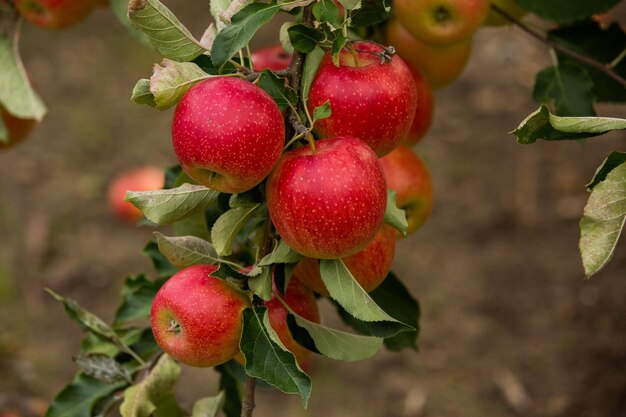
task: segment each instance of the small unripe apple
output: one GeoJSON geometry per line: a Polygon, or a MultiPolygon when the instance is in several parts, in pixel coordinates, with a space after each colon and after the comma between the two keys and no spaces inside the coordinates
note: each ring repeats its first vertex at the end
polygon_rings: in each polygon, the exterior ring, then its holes
{"type": "Polygon", "coordinates": [[[148,166],[138,168],[122,172],[115,177],[109,186],[107,195],[110,208],[120,219],[128,222],[135,223],[143,218],[143,212],[129,202],[123,200],[127,191],[148,191],[161,189],[164,184],[164,171],[160,168],[148,166]]]}
{"type": "Polygon", "coordinates": [[[384,172],[388,187],[396,191],[396,202],[398,207],[405,210],[408,223],[408,233],[412,233],[424,224],[432,211],[433,201],[433,185],[431,176],[426,166],[416,153],[406,146],[400,146],[391,153],[380,160],[384,172]]]}
{"type": "Polygon", "coordinates": [[[285,138],[284,122],[279,108],[270,96],[256,85],[238,78],[228,77],[217,77],[208,79],[191,88],[178,103],[173,119],[172,134],[174,150],[185,172],[197,182],[217,191],[229,193],[236,193],[249,190],[261,182],[270,172],[281,154],[285,138]]]}
{"type": "Polygon", "coordinates": [[[151,312],[151,324],[155,340],[164,352],[181,362],[194,367],[209,367],[221,364],[233,358],[240,350],[239,346],[243,325],[242,312],[251,305],[249,299],[244,293],[239,291],[225,281],[208,275],[218,268],[214,265],[196,265],[184,269],[172,276],[159,290],[153,302],[151,312]]]}
{"type": "Polygon", "coordinates": [[[308,102],[309,113],[313,114],[314,109],[329,100],[332,113],[330,117],[316,121],[314,128],[316,133],[321,137],[352,136],[363,140],[380,156],[387,154],[396,147],[409,130],[415,112],[416,102],[416,88],[410,70],[400,57],[393,55],[389,63],[379,55],[386,50],[382,46],[372,42],[359,41],[343,49],[339,56],[339,67],[333,64],[331,55],[327,54],[323,60],[311,86],[308,102]]]}
{"type": "Polygon", "coordinates": [[[15,0],[15,6],[22,16],[28,21],[37,26],[49,29],[58,29],[67,27],[77,23],[84,19],[94,8],[96,4],[94,0],[15,0]]]}
{"type": "Polygon", "coordinates": [[[397,18],[412,36],[427,44],[438,45],[450,45],[470,38],[473,34],[484,22],[490,9],[490,0],[394,0],[394,8],[397,18]]]}
{"type": "Polygon", "coordinates": [[[386,184],[380,164],[374,152],[361,140],[351,137],[340,137],[315,141],[315,151],[308,145],[286,152],[281,158],[269,178],[267,184],[267,201],[270,217],[278,232],[287,244],[300,254],[315,258],[342,258],[358,252],[371,242],[383,220],[386,206],[386,184]]]}
{"type": "MultiPolygon", "coordinates": [[[[312,352],[299,344],[295,341],[289,329],[287,322],[287,310],[283,304],[275,297],[264,303],[268,309],[269,322],[272,327],[285,347],[293,353],[297,361],[301,367],[306,367],[310,359],[312,352]]],[[[319,323],[320,319],[316,298],[312,291],[307,287],[302,284],[294,274],[289,281],[283,300],[296,313],[300,316],[312,322],[319,323]]]]}
{"type": "Polygon", "coordinates": [[[391,19],[385,28],[385,40],[394,47],[399,55],[408,63],[420,70],[433,89],[440,89],[454,82],[463,72],[470,58],[472,47],[472,37],[457,43],[446,46],[435,46],[429,45],[414,38],[401,24],[397,19],[391,19]]]}
{"type": "Polygon", "coordinates": [[[8,142],[4,142],[0,141],[0,150],[10,147],[22,141],[30,132],[36,123],[34,119],[25,119],[19,118],[11,114],[2,106],[0,106],[0,117],[8,134],[8,142]]]}
{"type": "Polygon", "coordinates": [[[290,65],[292,56],[284,50],[281,45],[275,45],[256,50],[251,54],[251,58],[254,70],[258,72],[268,69],[272,71],[277,71],[287,69],[290,65]]]}
{"type": "MultiPolygon", "coordinates": [[[[521,19],[528,12],[517,4],[515,0],[491,0],[491,3],[501,9],[509,15],[517,20],[521,19]]],[[[504,26],[512,23],[506,18],[496,11],[490,8],[486,21],[484,23],[485,26],[504,26]]]]}
{"type": "Polygon", "coordinates": [[[423,138],[430,128],[433,121],[435,105],[433,92],[431,86],[424,76],[413,66],[409,65],[412,74],[415,81],[417,94],[417,102],[415,116],[406,137],[402,140],[401,144],[409,147],[415,145],[423,138]]]}
{"type": "MultiPolygon", "coordinates": [[[[342,260],[360,286],[367,292],[371,292],[382,283],[389,272],[394,258],[397,233],[394,228],[386,224],[382,224],[373,241],[363,250],[342,260]]],[[[319,260],[307,257],[303,257],[294,270],[294,275],[305,285],[321,295],[330,296],[326,288],[320,274],[319,260]]]]}

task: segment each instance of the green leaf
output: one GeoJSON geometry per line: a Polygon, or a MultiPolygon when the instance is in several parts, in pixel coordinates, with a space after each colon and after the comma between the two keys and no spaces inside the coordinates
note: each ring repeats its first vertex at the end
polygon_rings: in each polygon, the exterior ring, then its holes
{"type": "Polygon", "coordinates": [[[143,251],[143,255],[149,258],[152,262],[155,269],[159,274],[160,277],[164,277],[168,278],[175,274],[179,270],[171,264],[163,255],[159,250],[156,242],[152,241],[145,246],[143,251]]]}
{"type": "Polygon", "coordinates": [[[124,393],[124,399],[120,407],[120,412],[123,417],[150,417],[157,408],[157,405],[161,399],[171,392],[180,374],[181,368],[169,356],[164,354],[157,362],[150,372],[141,382],[126,389],[124,393]]]}
{"type": "Polygon", "coordinates": [[[215,264],[221,262],[215,250],[211,244],[203,239],[192,236],[185,236],[167,237],[158,232],[155,232],[157,243],[161,252],[168,260],[172,264],[180,269],[185,268],[189,266],[201,264],[215,264]]]}
{"type": "Polygon", "coordinates": [[[320,0],[312,6],[312,11],[317,21],[326,22],[335,28],[339,28],[343,24],[343,20],[340,14],[339,9],[333,0],[320,0]]]}
{"type": "Polygon", "coordinates": [[[246,359],[246,373],[250,376],[258,378],[286,393],[297,393],[301,395],[305,409],[311,394],[311,381],[307,374],[300,369],[292,353],[284,350],[274,342],[263,321],[268,309],[264,307],[257,307],[253,309],[246,309],[243,313],[243,329],[240,347],[246,359]]]}
{"type": "Polygon", "coordinates": [[[134,103],[142,105],[148,105],[154,107],[156,107],[155,97],[150,90],[150,79],[140,79],[136,84],[132,92],[131,99],[134,103]]]}
{"type": "Polygon", "coordinates": [[[127,382],[118,382],[114,384],[107,383],[81,373],[79,373],[75,378],[72,383],[65,387],[56,397],[46,412],[45,417],[91,417],[96,404],[111,396],[116,391],[125,387],[127,382]]]}
{"type": "Polygon", "coordinates": [[[391,0],[362,0],[361,7],[351,12],[350,13],[350,18],[349,23],[351,27],[364,27],[376,25],[387,19],[391,11],[391,0]]]}
{"type": "Polygon", "coordinates": [[[219,389],[225,393],[225,399],[223,409],[224,414],[228,417],[241,417],[241,395],[236,377],[233,374],[230,370],[232,364],[235,363],[233,359],[231,361],[221,365],[216,366],[215,369],[220,375],[219,389]]]}
{"type": "Polygon", "coordinates": [[[543,104],[539,109],[531,114],[512,132],[517,138],[518,143],[523,144],[530,144],[539,139],[551,141],[560,140],[577,140],[589,138],[596,136],[615,130],[626,130],[626,119],[599,117],[562,117],[551,114],[547,106],[543,104]]]}
{"type": "Polygon", "coordinates": [[[272,297],[272,276],[273,268],[267,266],[260,268],[261,272],[255,276],[251,276],[248,280],[248,284],[253,293],[265,301],[269,301],[272,297]]]}
{"type": "Polygon", "coordinates": [[[259,263],[259,266],[263,266],[270,265],[278,263],[284,263],[291,264],[299,262],[301,256],[290,247],[284,240],[280,240],[272,252],[263,257],[259,263]]]}
{"type": "Polygon", "coordinates": [[[219,32],[213,44],[211,59],[214,65],[221,66],[233,56],[241,49],[245,47],[259,28],[270,21],[280,9],[280,5],[273,3],[266,4],[260,3],[253,3],[248,6],[233,16],[231,24],[219,32]]]}
{"type": "Polygon", "coordinates": [[[128,16],[128,0],[109,0],[110,8],[114,15],[124,28],[126,28],[130,35],[140,42],[146,45],[151,44],[146,34],[137,29],[132,23],[128,16]]]}
{"type": "Polygon", "coordinates": [[[384,218],[385,223],[389,224],[405,236],[407,232],[408,228],[408,223],[405,210],[401,209],[397,207],[397,201],[396,192],[392,189],[387,189],[387,204],[385,213],[384,218]]]}
{"type": "Polygon", "coordinates": [[[302,76],[301,83],[301,95],[302,101],[306,106],[308,99],[311,86],[321,62],[324,57],[325,53],[320,47],[317,47],[307,54],[304,63],[302,76]]]}
{"type": "Polygon", "coordinates": [[[0,143],[5,143],[6,145],[9,141],[8,135],[8,131],[6,127],[2,118],[0,116],[0,143]]]}
{"type": "Polygon", "coordinates": [[[192,411],[191,417],[215,417],[222,407],[224,403],[224,391],[220,391],[219,395],[212,397],[207,397],[197,400],[194,405],[192,411]]]}
{"type": "Polygon", "coordinates": [[[317,122],[319,120],[327,118],[331,116],[332,114],[331,108],[329,99],[323,105],[319,106],[314,109],[313,119],[313,123],[317,122]]]}
{"type": "Polygon", "coordinates": [[[216,28],[218,32],[225,28],[227,25],[221,18],[222,14],[227,10],[232,2],[232,0],[210,0],[210,12],[216,24],[216,28]]]}
{"type": "Polygon", "coordinates": [[[626,162],[626,152],[613,151],[604,161],[601,165],[597,170],[593,178],[587,186],[586,185],[588,191],[592,191],[595,186],[606,179],[606,177],[613,169],[626,162]]]}
{"type": "Polygon", "coordinates": [[[215,223],[211,231],[211,239],[215,249],[220,256],[229,256],[232,252],[232,244],[237,235],[243,228],[252,215],[260,205],[260,202],[252,207],[242,207],[234,208],[221,215],[215,223]]]}
{"type": "Polygon", "coordinates": [[[122,291],[122,301],[115,314],[113,325],[116,327],[136,321],[149,319],[152,302],[158,291],[168,278],[161,278],[153,281],[148,279],[142,274],[137,276],[130,276],[126,278],[122,291]]]}
{"type": "Polygon", "coordinates": [[[30,83],[25,69],[19,55],[17,44],[17,33],[15,38],[10,38],[0,31],[0,104],[11,114],[19,118],[26,119],[34,119],[40,122],[47,111],[43,102],[33,89],[30,83]]]}
{"type": "Polygon", "coordinates": [[[588,278],[601,270],[610,260],[614,253],[615,247],[622,231],[626,218],[626,163],[622,163],[607,174],[605,179],[594,186],[584,211],[584,215],[580,222],[581,235],[580,242],[580,247],[585,274],[588,278]]]}
{"type": "Polygon", "coordinates": [[[570,23],[582,20],[596,14],[604,13],[620,2],[620,0],[603,0],[583,1],[561,0],[515,0],[519,6],[545,19],[553,21],[557,23],[570,23]]]}
{"type": "Polygon", "coordinates": [[[152,77],[150,79],[150,90],[153,95],[157,110],[164,110],[176,104],[190,88],[201,81],[211,77],[197,65],[191,62],[175,62],[164,58],[160,66],[155,64],[152,77]]]}
{"type": "Polygon", "coordinates": [[[301,24],[297,24],[288,28],[288,32],[291,44],[293,48],[301,52],[306,53],[310,52],[326,39],[326,35],[320,30],[301,24]]]}
{"type": "Polygon", "coordinates": [[[288,22],[284,22],[281,26],[279,30],[279,37],[280,43],[284,50],[289,54],[293,54],[294,50],[293,46],[291,44],[289,37],[288,29],[297,23],[289,21],[288,22]]]}
{"type": "Polygon", "coordinates": [[[361,7],[361,0],[338,0],[341,5],[347,10],[351,10],[356,9],[361,7]]]}
{"type": "Polygon", "coordinates": [[[257,85],[271,96],[281,111],[281,112],[285,110],[289,107],[295,108],[298,100],[297,92],[286,84],[284,79],[277,76],[268,70],[264,70],[260,76],[257,85]]]}
{"type": "Polygon", "coordinates": [[[291,11],[296,8],[301,7],[305,7],[314,2],[316,0],[279,0],[278,2],[281,7],[281,10],[287,11],[291,11]]]}
{"type": "Polygon", "coordinates": [[[163,57],[182,62],[190,61],[205,52],[206,50],[193,36],[189,31],[176,17],[167,7],[157,0],[130,0],[128,7],[128,15],[134,26],[146,34],[150,42],[163,57]]]}
{"type": "Polygon", "coordinates": [[[124,381],[132,383],[132,378],[130,372],[114,359],[104,354],[79,354],[74,360],[76,364],[85,374],[105,382],[110,383],[124,381]]]}
{"type": "Polygon", "coordinates": [[[165,190],[145,191],[136,192],[134,191],[128,191],[124,200],[130,202],[141,210],[148,219],[154,223],[161,225],[173,223],[199,211],[207,208],[214,204],[217,200],[219,193],[201,185],[184,184],[179,187],[165,190]]]}
{"type": "Polygon", "coordinates": [[[361,320],[370,322],[379,321],[385,321],[396,322],[396,320],[379,307],[358,283],[341,259],[322,259],[320,262],[320,269],[321,277],[332,298],[338,302],[346,311],[356,318],[361,320]]]}
{"type": "Polygon", "coordinates": [[[344,34],[342,29],[339,29],[334,32],[335,38],[333,41],[331,50],[333,63],[335,66],[339,66],[339,62],[340,54],[341,50],[343,49],[345,45],[347,40],[344,34]]]}
{"type": "Polygon", "coordinates": [[[594,104],[595,98],[593,94],[593,83],[586,70],[579,65],[569,62],[565,62],[558,65],[547,68],[537,74],[535,85],[533,92],[533,99],[538,102],[547,102],[554,101],[557,114],[563,116],[595,116],[594,104]]]}

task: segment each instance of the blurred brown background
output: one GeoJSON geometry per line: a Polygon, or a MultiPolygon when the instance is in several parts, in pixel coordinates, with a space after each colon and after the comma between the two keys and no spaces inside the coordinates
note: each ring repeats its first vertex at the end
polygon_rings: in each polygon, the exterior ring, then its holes
{"type": "MultiPolygon", "coordinates": [[[[261,390],[256,416],[347,416],[466,417],[553,416],[626,417],[626,246],[622,241],[611,264],[593,280],[584,281],[577,247],[578,223],[587,195],[584,186],[609,151],[624,148],[624,134],[616,134],[584,143],[540,143],[530,146],[519,146],[508,132],[538,106],[530,98],[535,72],[550,64],[547,49],[513,28],[483,29],[476,35],[474,52],[468,70],[456,84],[438,93],[435,127],[417,148],[432,169],[436,188],[436,209],[425,228],[399,245],[395,268],[422,305],[421,352],[381,353],[367,362],[346,364],[320,359],[315,362],[313,395],[308,411],[302,411],[298,398],[261,390]]],[[[114,172],[145,164],[170,165],[176,162],[170,144],[171,113],[131,104],[129,96],[136,79],[149,76],[158,56],[132,39],[107,10],[99,10],[77,27],[56,33],[26,26],[22,43],[25,65],[51,112],[26,142],[0,156],[0,401],[30,398],[48,402],[76,371],[70,356],[77,353],[81,332],[65,317],[61,306],[43,292],[45,286],[71,297],[108,320],[113,314],[123,279],[128,274],[152,270],[140,251],[153,230],[125,225],[114,218],[106,206],[105,189],[114,172]]],[[[213,372],[185,369],[178,395],[187,406],[193,398],[216,392],[213,372]]],[[[198,37],[208,23],[208,3],[169,4],[198,37]]],[[[253,47],[277,42],[277,32],[268,29],[255,38],[253,47]]],[[[599,106],[602,115],[625,116],[624,108],[599,106]]]]}

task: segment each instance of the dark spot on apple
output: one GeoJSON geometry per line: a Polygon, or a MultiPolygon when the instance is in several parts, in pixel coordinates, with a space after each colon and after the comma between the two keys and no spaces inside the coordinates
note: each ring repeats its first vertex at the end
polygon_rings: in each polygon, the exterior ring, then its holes
{"type": "Polygon", "coordinates": [[[440,6],[435,9],[434,13],[435,19],[438,23],[442,23],[447,21],[450,20],[451,16],[450,10],[444,6],[440,6]]]}

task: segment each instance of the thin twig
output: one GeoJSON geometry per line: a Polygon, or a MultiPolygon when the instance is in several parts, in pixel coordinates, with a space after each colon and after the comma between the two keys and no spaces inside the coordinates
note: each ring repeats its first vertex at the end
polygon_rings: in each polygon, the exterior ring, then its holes
{"type": "Polygon", "coordinates": [[[256,378],[248,376],[246,380],[244,391],[244,397],[242,401],[242,406],[241,417],[251,417],[255,406],[255,398],[256,378]]]}
{"type": "Polygon", "coordinates": [[[596,69],[604,73],[622,85],[626,87],[626,80],[614,71],[609,64],[605,64],[590,57],[579,53],[564,46],[548,38],[544,35],[532,29],[527,25],[512,16],[502,9],[492,4],[492,9],[533,37],[559,52],[596,69]]]}

